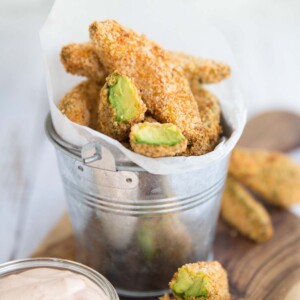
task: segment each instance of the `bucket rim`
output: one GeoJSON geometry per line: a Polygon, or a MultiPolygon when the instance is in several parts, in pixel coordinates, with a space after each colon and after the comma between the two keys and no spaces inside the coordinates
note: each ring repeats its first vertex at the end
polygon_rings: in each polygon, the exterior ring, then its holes
{"type": "MultiPolygon", "coordinates": [[[[182,169],[175,173],[181,173],[192,172],[205,169],[213,166],[213,165],[217,160],[219,161],[230,155],[230,153],[236,145],[241,135],[246,122],[246,110],[242,111],[238,109],[235,115],[241,115],[238,121],[238,128],[233,129],[232,124],[232,119],[229,123],[222,114],[221,117],[221,122],[223,125],[223,133],[225,133],[225,140],[216,146],[214,150],[204,155],[208,157],[212,155],[212,153],[216,151],[215,157],[209,161],[205,161],[188,171],[182,169]],[[218,148],[221,143],[223,143],[223,148],[221,151],[218,148]]],[[[82,146],[76,146],[62,138],[56,131],[53,123],[51,113],[49,112],[46,118],[45,123],[45,128],[46,134],[48,138],[54,146],[66,155],[80,162],[85,164],[81,156],[82,146]]],[[[142,167],[137,164],[129,158],[128,160],[115,160],[115,170],[118,171],[145,172],[147,172],[158,175],[167,175],[172,173],[166,172],[158,173],[149,171],[142,167]]]]}

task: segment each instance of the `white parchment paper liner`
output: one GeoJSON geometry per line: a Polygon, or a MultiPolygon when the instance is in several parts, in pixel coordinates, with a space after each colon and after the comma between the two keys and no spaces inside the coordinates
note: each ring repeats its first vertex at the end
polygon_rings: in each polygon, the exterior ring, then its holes
{"type": "Polygon", "coordinates": [[[57,0],[54,5],[40,33],[41,42],[46,65],[47,85],[51,115],[56,132],[65,140],[74,145],[81,146],[89,142],[95,141],[109,145],[109,148],[140,166],[149,172],[156,174],[165,174],[185,172],[193,170],[205,168],[228,154],[236,144],[242,132],[246,118],[245,102],[241,94],[237,72],[232,53],[221,33],[203,19],[201,6],[197,1],[165,0],[75,0],[57,0]],[[60,62],[59,55],[62,46],[74,42],[83,42],[89,40],[88,27],[94,20],[104,20],[107,19],[114,19],[140,33],[144,33],[150,38],[157,42],[167,49],[181,51],[203,57],[211,58],[227,62],[232,68],[232,77],[216,85],[207,86],[220,98],[223,114],[227,123],[233,130],[232,136],[218,145],[215,150],[205,155],[194,157],[174,157],[154,159],[137,154],[127,149],[117,141],[89,128],[78,125],[70,121],[57,109],[56,105],[65,93],[84,78],[67,74],[60,62]]]}

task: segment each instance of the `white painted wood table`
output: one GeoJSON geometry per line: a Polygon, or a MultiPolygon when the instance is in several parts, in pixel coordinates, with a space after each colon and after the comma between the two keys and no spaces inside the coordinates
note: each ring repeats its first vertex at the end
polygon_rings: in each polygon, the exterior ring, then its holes
{"type": "Polygon", "coordinates": [[[48,111],[48,107],[41,51],[39,45],[38,29],[41,27],[53,1],[41,2],[33,1],[13,3],[13,1],[1,1],[0,6],[0,94],[0,221],[0,262],[27,256],[39,243],[51,227],[65,210],[65,205],[61,183],[52,146],[47,140],[44,133],[44,120],[48,111]]]}
{"type": "MultiPolygon", "coordinates": [[[[38,30],[41,26],[52,4],[53,0],[42,0],[16,1],[1,0],[0,5],[0,244],[0,263],[13,259],[28,256],[65,211],[66,206],[53,148],[44,135],[44,120],[48,110],[47,94],[45,88],[41,51],[39,45],[38,30]]],[[[222,1],[200,1],[207,15],[223,32],[231,45],[241,71],[243,84],[249,99],[249,109],[250,115],[269,108],[281,107],[300,112],[299,95],[300,62],[299,58],[300,48],[300,23],[299,18],[300,6],[298,1],[267,1],[263,3],[257,0],[244,1],[242,6],[240,1],[233,1],[229,9],[226,3],[226,10],[222,1]]]]}

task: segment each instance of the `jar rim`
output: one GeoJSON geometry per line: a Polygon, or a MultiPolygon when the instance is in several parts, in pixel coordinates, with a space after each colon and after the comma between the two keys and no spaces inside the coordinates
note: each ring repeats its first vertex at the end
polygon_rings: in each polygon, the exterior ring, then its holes
{"type": "Polygon", "coordinates": [[[118,294],[112,285],[104,276],[93,269],[87,266],[77,262],[65,259],[57,258],[42,257],[40,258],[30,258],[15,260],[0,264],[0,278],[11,273],[28,269],[41,268],[53,268],[71,271],[79,274],[84,276],[90,280],[94,283],[112,300],[119,300],[118,294]]]}

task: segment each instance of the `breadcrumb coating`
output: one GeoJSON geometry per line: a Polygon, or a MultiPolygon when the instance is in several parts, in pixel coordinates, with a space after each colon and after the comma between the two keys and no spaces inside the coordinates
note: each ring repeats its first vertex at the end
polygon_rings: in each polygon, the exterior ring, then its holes
{"type": "MultiPolygon", "coordinates": [[[[179,155],[190,156],[204,154],[213,150],[217,143],[221,132],[220,120],[220,109],[217,98],[203,88],[198,88],[194,92],[194,87],[202,83],[215,83],[230,76],[230,67],[226,64],[207,59],[199,58],[179,52],[166,51],[158,45],[143,35],[142,36],[112,20],[100,22],[95,22],[90,25],[90,42],[79,44],[73,43],[62,48],[61,55],[61,60],[67,72],[78,75],[85,76],[104,85],[104,80],[108,73],[118,72],[132,78],[140,92],[148,110],[147,114],[153,117],[146,119],[152,122],[156,120],[162,123],[171,123],[177,125],[187,139],[188,143],[187,150],[179,155]]],[[[93,110],[85,108],[84,101],[76,101],[76,106],[72,100],[68,107],[68,115],[81,124],[92,123],[92,127],[122,142],[126,140],[126,134],[128,137],[129,124],[118,124],[109,120],[113,115],[108,106],[102,105],[105,101],[101,101],[99,113],[101,115],[100,122],[95,121],[95,116],[89,122],[89,113],[96,114],[93,110]]],[[[103,87],[102,98],[107,96],[103,87]]]]}
{"type": "MultiPolygon", "coordinates": [[[[220,124],[221,116],[221,109],[219,101],[216,96],[197,83],[197,85],[194,85],[192,89],[196,101],[198,106],[199,112],[203,125],[203,133],[204,133],[201,145],[203,152],[206,153],[211,151],[215,148],[218,143],[222,131],[221,122],[220,124]]],[[[192,149],[187,149],[186,155],[193,155],[192,149]]]]}
{"type": "MultiPolygon", "coordinates": [[[[229,77],[231,73],[230,67],[227,64],[208,59],[195,57],[196,56],[189,55],[179,52],[167,51],[167,57],[169,62],[172,66],[180,69],[191,84],[195,80],[201,83],[216,83],[229,77]]],[[[107,75],[107,73],[101,61],[101,57],[98,57],[93,45],[90,43],[73,43],[63,47],[61,53],[61,60],[67,72],[74,74],[88,77],[94,80],[102,82],[107,75]]]]}
{"type": "Polygon", "coordinates": [[[183,132],[192,147],[195,142],[198,146],[194,148],[194,155],[204,154],[201,146],[201,142],[203,135],[203,130],[201,121],[196,102],[192,93],[188,82],[179,70],[175,68],[171,68],[168,62],[166,53],[163,49],[143,35],[139,35],[133,31],[122,26],[115,21],[111,20],[100,22],[95,22],[90,25],[90,37],[94,45],[96,51],[107,71],[112,72],[118,72],[133,78],[136,84],[140,90],[144,101],[149,111],[159,122],[166,123],[172,123],[178,126],[183,132]]]}
{"type": "Polygon", "coordinates": [[[181,153],[185,151],[187,146],[187,140],[184,138],[179,142],[176,144],[171,146],[167,145],[153,145],[138,143],[136,141],[136,133],[139,128],[140,125],[144,126],[145,125],[150,127],[151,126],[174,126],[176,125],[170,123],[166,123],[162,124],[154,122],[145,122],[143,123],[135,124],[135,125],[131,127],[130,138],[130,145],[134,152],[139,153],[146,156],[155,158],[159,157],[174,156],[181,153]]]}
{"type": "Polygon", "coordinates": [[[176,300],[204,300],[202,299],[211,300],[230,300],[227,273],[223,268],[219,262],[216,261],[208,262],[199,262],[187,264],[178,269],[178,272],[175,273],[172,279],[169,284],[170,287],[176,300]],[[178,277],[178,273],[182,268],[190,274],[192,278],[196,278],[198,274],[205,277],[209,283],[206,285],[207,291],[207,296],[201,297],[184,296],[176,295],[172,289],[172,288],[178,277]]]}
{"type": "MultiPolygon", "coordinates": [[[[116,139],[121,142],[125,142],[129,140],[129,135],[132,124],[138,123],[144,120],[144,115],[146,111],[146,107],[142,100],[138,89],[135,89],[136,94],[135,98],[139,106],[139,113],[135,117],[128,121],[121,122],[117,121],[116,112],[109,101],[109,86],[115,84],[114,79],[117,76],[122,76],[118,74],[114,73],[107,77],[106,82],[101,91],[100,96],[98,116],[99,123],[99,131],[111,137],[116,139]]],[[[131,81],[133,85],[135,84],[131,81]]]]}
{"type": "Polygon", "coordinates": [[[60,55],[61,61],[64,66],[66,71],[69,73],[82,76],[85,76],[95,81],[102,83],[104,82],[107,75],[107,73],[97,54],[95,53],[93,45],[90,43],[73,43],[63,47],[60,55]]]}
{"type": "Polygon", "coordinates": [[[67,93],[61,100],[58,104],[58,107],[62,113],[68,117],[72,121],[80,125],[87,126],[97,130],[98,117],[97,115],[99,98],[100,90],[102,86],[96,82],[91,80],[87,80],[78,84],[67,93]]]}
{"type": "Polygon", "coordinates": [[[260,150],[250,150],[242,148],[236,148],[232,154],[229,170],[230,174],[247,186],[270,203],[277,206],[284,207],[288,207],[296,203],[300,203],[300,166],[290,158],[280,153],[260,150]]]}
{"type": "Polygon", "coordinates": [[[168,52],[170,62],[175,66],[181,68],[185,77],[191,82],[196,79],[199,83],[216,83],[221,81],[227,78],[231,75],[231,69],[227,64],[208,59],[195,57],[181,52],[172,52],[168,52]]]}
{"type": "Polygon", "coordinates": [[[270,216],[264,207],[258,202],[252,196],[239,182],[229,175],[226,182],[222,200],[221,213],[222,218],[229,224],[235,228],[242,234],[257,242],[264,242],[272,238],[273,233],[273,229],[270,216]]]}

